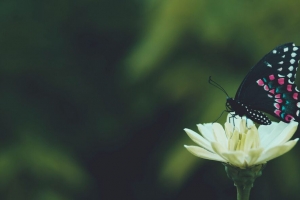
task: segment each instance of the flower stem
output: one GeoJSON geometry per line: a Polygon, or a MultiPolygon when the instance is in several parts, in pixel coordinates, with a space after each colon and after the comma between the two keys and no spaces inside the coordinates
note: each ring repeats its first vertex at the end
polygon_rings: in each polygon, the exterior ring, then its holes
{"type": "Polygon", "coordinates": [[[254,182],[257,177],[261,176],[263,170],[265,166],[265,164],[258,165],[243,169],[236,167],[223,163],[225,167],[228,177],[234,181],[234,185],[236,186],[237,190],[237,200],[249,200],[250,192],[254,182]]]}
{"type": "Polygon", "coordinates": [[[249,200],[250,193],[252,186],[245,187],[242,185],[235,185],[237,189],[237,200],[249,200]]]}

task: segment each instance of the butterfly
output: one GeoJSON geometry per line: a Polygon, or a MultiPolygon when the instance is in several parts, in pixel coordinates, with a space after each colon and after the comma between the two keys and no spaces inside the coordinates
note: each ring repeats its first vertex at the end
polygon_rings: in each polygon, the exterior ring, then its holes
{"type": "MultiPolygon", "coordinates": [[[[271,121],[263,112],[267,113],[285,122],[289,123],[291,120],[300,121],[300,94],[295,84],[296,73],[300,57],[300,47],[295,45],[294,43],[287,43],[277,47],[264,56],[257,64],[253,66],[240,85],[234,98],[230,98],[222,87],[217,84],[227,95],[226,106],[226,112],[234,112],[233,117],[236,115],[244,116],[259,124],[267,125],[271,124],[271,121]]],[[[215,82],[210,79],[210,81],[215,82]]]]}

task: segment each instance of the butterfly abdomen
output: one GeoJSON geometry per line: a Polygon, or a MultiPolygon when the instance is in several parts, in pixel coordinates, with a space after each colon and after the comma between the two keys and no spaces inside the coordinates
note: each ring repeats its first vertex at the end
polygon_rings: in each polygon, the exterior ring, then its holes
{"type": "Polygon", "coordinates": [[[232,98],[227,97],[227,108],[229,112],[235,112],[235,115],[239,115],[240,117],[245,116],[250,119],[257,123],[265,125],[267,125],[271,124],[271,120],[263,113],[257,110],[251,108],[251,106],[244,105],[244,104],[232,98]]]}

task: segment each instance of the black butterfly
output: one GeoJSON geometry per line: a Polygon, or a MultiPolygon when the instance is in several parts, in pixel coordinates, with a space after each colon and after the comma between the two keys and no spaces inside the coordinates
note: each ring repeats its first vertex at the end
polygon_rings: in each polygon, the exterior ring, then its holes
{"type": "Polygon", "coordinates": [[[235,112],[234,115],[245,116],[260,124],[266,125],[271,124],[270,119],[260,111],[262,111],[272,115],[285,122],[290,122],[291,120],[300,121],[300,101],[299,103],[300,95],[299,91],[294,83],[295,82],[296,74],[300,57],[300,47],[295,45],[294,43],[288,43],[277,47],[262,58],[250,71],[246,76],[240,86],[234,98],[227,97],[226,107],[228,112],[235,112]]]}

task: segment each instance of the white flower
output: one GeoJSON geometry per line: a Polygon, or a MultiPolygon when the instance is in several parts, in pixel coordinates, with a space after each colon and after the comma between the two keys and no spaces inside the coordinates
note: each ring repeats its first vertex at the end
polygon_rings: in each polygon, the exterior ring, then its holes
{"type": "Polygon", "coordinates": [[[185,131],[192,140],[200,146],[189,146],[185,145],[186,149],[196,156],[206,159],[229,163],[229,164],[243,169],[252,166],[265,163],[270,160],[282,155],[292,149],[298,141],[298,138],[289,141],[297,129],[298,123],[293,121],[289,123],[279,122],[280,123],[274,122],[270,125],[263,125],[259,126],[258,130],[250,119],[236,117],[235,119],[229,118],[231,115],[229,112],[225,126],[225,131],[219,123],[199,124],[197,125],[201,135],[189,129],[184,129],[185,131]]]}

